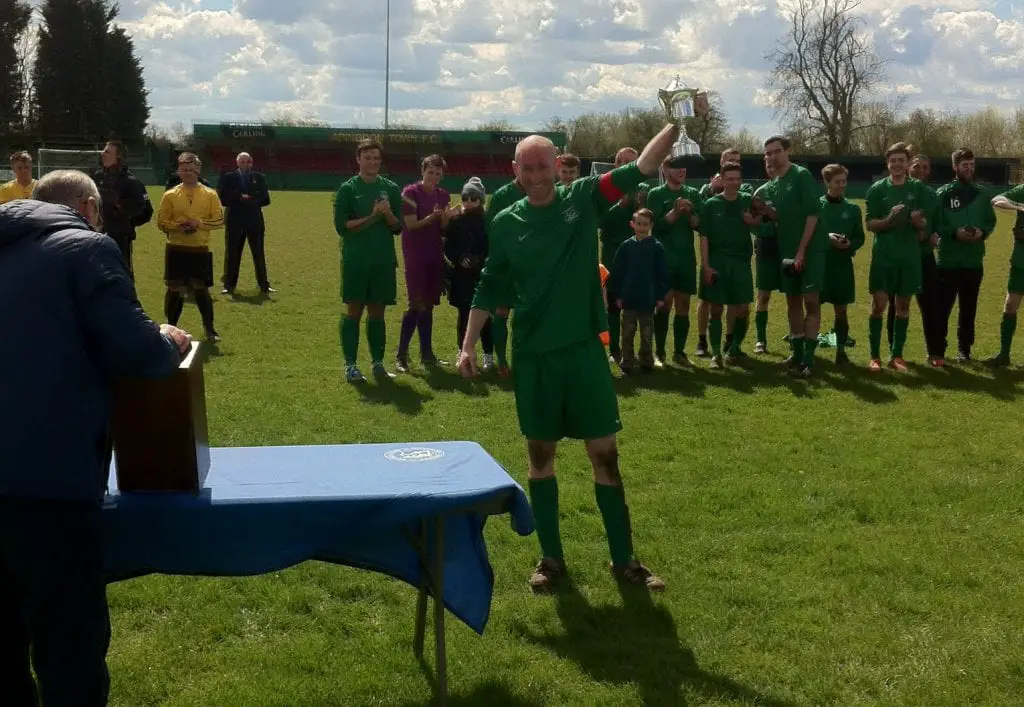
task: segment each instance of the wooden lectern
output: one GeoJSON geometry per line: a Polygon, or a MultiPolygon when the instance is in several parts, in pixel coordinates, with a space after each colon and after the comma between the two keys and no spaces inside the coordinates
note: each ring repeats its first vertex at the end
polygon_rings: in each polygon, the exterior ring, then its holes
{"type": "Polygon", "coordinates": [[[190,349],[173,375],[163,379],[124,379],[115,383],[111,424],[118,487],[121,492],[157,491],[198,493],[204,486],[210,464],[204,380],[200,342],[192,341],[190,349]]]}

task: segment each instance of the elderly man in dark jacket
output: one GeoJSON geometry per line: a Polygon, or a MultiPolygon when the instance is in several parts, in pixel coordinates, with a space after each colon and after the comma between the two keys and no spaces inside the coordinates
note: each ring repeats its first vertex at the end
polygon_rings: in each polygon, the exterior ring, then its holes
{"type": "Polygon", "coordinates": [[[112,239],[95,231],[101,208],[99,192],[90,176],[76,171],[57,171],[45,175],[36,186],[33,200],[19,200],[0,206],[0,329],[8,334],[0,351],[0,516],[0,705],[106,705],[109,687],[106,659],[110,633],[103,573],[101,503],[105,488],[104,450],[107,437],[112,381],[118,377],[164,377],[176,370],[190,337],[178,328],[156,325],[142,310],[122,255],[112,239]],[[31,663],[38,680],[38,692],[30,668],[31,663]]]}
{"type": "Polygon", "coordinates": [[[218,193],[222,204],[227,210],[225,222],[226,228],[226,247],[222,294],[231,294],[237,285],[242,257],[247,240],[254,263],[257,282],[262,292],[268,294],[274,291],[268,279],[264,245],[265,227],[262,209],[270,204],[270,196],[264,175],[252,169],[253,161],[249,153],[243,152],[236,157],[237,170],[223,173],[218,182],[218,193]]]}
{"type": "Polygon", "coordinates": [[[133,273],[133,243],[136,238],[136,229],[152,220],[153,210],[146,188],[124,163],[128,152],[120,141],[109,141],[101,154],[101,167],[92,173],[92,177],[98,187],[102,203],[102,230],[117,242],[130,273],[133,273]]]}

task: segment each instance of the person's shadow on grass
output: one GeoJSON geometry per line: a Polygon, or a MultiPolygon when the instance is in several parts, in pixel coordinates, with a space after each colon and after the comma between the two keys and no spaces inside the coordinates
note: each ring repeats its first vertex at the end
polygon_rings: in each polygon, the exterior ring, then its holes
{"type": "Polygon", "coordinates": [[[623,601],[622,605],[591,606],[568,578],[554,595],[556,610],[564,628],[563,635],[535,634],[523,627],[522,634],[528,640],[574,662],[596,681],[622,685],[631,683],[637,685],[644,705],[686,705],[681,693],[685,686],[707,700],[735,701],[781,707],[792,704],[754,691],[727,677],[705,671],[698,664],[693,651],[680,643],[674,619],[667,608],[654,602],[648,590],[619,582],[619,588],[623,601]]]}
{"type": "Polygon", "coordinates": [[[423,407],[423,403],[432,399],[432,395],[418,391],[407,384],[398,382],[391,378],[374,378],[371,374],[366,381],[346,385],[353,385],[366,403],[377,405],[391,405],[400,413],[411,416],[421,414],[423,407]]]}
{"type": "MultiPolygon", "coordinates": [[[[513,695],[508,686],[499,682],[489,681],[483,684],[476,686],[470,694],[464,695],[450,694],[445,703],[449,707],[479,707],[483,705],[489,707],[542,707],[545,703],[536,699],[528,699],[513,695]]],[[[439,703],[436,696],[421,701],[409,702],[403,707],[429,707],[439,703]]]]}

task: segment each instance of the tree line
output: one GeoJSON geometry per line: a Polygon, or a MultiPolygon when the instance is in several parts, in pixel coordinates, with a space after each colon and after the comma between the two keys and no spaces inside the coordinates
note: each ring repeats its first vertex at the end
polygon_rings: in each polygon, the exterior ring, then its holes
{"type": "Polygon", "coordinates": [[[107,0],[45,0],[36,11],[27,0],[0,0],[0,135],[6,135],[9,141],[42,139],[51,141],[71,137],[96,141],[115,138],[133,142],[142,138],[150,113],[142,66],[130,36],[115,23],[119,8],[107,0]]]}

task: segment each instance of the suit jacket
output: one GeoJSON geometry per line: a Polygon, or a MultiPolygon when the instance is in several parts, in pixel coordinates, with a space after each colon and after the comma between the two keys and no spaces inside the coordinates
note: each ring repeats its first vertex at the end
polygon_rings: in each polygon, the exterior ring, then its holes
{"type": "Polygon", "coordinates": [[[221,175],[217,191],[223,205],[227,210],[226,222],[230,225],[234,223],[257,226],[263,224],[262,207],[270,205],[270,194],[263,174],[254,170],[249,172],[247,184],[239,170],[232,170],[221,175]],[[243,199],[242,195],[248,195],[250,199],[243,199]]]}

